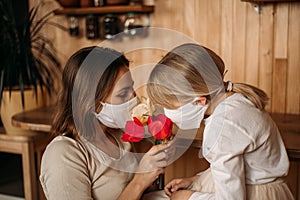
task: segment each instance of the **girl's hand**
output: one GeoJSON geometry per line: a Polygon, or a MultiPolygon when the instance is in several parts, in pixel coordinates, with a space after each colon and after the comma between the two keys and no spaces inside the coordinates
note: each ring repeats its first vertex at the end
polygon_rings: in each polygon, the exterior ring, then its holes
{"type": "Polygon", "coordinates": [[[179,190],[181,191],[177,191],[172,194],[170,198],[170,200],[188,200],[194,192],[195,191],[187,190],[179,190]]]}
{"type": "Polygon", "coordinates": [[[167,184],[164,189],[166,194],[169,196],[170,196],[175,192],[181,189],[186,189],[190,187],[193,182],[194,178],[192,177],[190,178],[184,178],[174,179],[167,184]]]}

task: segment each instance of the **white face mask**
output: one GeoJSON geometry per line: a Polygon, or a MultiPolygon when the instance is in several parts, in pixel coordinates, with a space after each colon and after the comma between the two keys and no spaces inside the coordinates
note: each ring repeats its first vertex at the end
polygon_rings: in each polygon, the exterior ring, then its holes
{"type": "Polygon", "coordinates": [[[106,126],[112,128],[125,128],[126,122],[130,120],[131,120],[131,115],[130,111],[137,105],[138,101],[137,97],[134,97],[134,98],[122,104],[116,104],[116,105],[105,103],[101,103],[103,106],[102,110],[97,114],[96,112],[96,118],[106,126]]]}
{"type": "Polygon", "coordinates": [[[200,124],[204,117],[204,115],[208,107],[208,105],[203,105],[205,106],[193,104],[193,102],[184,105],[177,109],[173,110],[164,108],[165,115],[173,121],[180,129],[184,130],[191,129],[195,129],[200,127],[200,124]]]}

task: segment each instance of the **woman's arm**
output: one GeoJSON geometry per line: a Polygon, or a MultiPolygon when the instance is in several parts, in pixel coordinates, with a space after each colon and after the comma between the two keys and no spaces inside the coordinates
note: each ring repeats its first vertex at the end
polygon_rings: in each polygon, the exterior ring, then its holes
{"type": "Polygon", "coordinates": [[[138,170],[135,174],[132,180],[127,186],[121,194],[118,199],[119,200],[126,200],[130,199],[132,200],[136,200],[140,199],[143,193],[158,177],[158,175],[164,173],[164,169],[167,165],[167,161],[168,155],[165,151],[168,146],[167,144],[163,144],[159,145],[156,145],[151,148],[143,157],[140,162],[138,170]]]}
{"type": "Polygon", "coordinates": [[[77,141],[61,136],[61,139],[53,141],[48,145],[46,150],[43,155],[41,166],[41,170],[40,181],[43,187],[44,192],[48,200],[57,199],[62,199],[66,200],[70,199],[87,200],[92,200],[91,187],[91,183],[89,177],[88,169],[86,167],[85,156],[78,146],[77,141]]]}

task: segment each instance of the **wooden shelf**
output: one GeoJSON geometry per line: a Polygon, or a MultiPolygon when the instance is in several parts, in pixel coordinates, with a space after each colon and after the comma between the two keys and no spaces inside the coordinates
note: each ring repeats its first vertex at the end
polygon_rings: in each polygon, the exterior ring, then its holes
{"type": "Polygon", "coordinates": [[[55,14],[60,15],[78,15],[97,14],[102,14],[117,13],[119,14],[131,12],[140,13],[150,13],[154,12],[154,6],[134,5],[126,5],[122,6],[110,6],[98,7],[78,8],[69,8],[57,9],[55,12],[55,14]]]}

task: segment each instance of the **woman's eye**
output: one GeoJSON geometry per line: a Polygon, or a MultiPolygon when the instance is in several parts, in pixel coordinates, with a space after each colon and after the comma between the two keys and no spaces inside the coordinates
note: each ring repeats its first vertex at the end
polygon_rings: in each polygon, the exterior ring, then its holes
{"type": "Polygon", "coordinates": [[[119,98],[124,99],[129,97],[130,96],[130,92],[128,91],[121,93],[118,95],[119,98]]]}
{"type": "Polygon", "coordinates": [[[127,94],[122,94],[118,95],[118,97],[123,99],[127,97],[127,94]]]}
{"type": "Polygon", "coordinates": [[[133,88],[129,88],[125,90],[124,90],[120,93],[117,95],[117,97],[123,100],[127,100],[126,101],[130,99],[132,96],[134,92],[133,88]]]}

